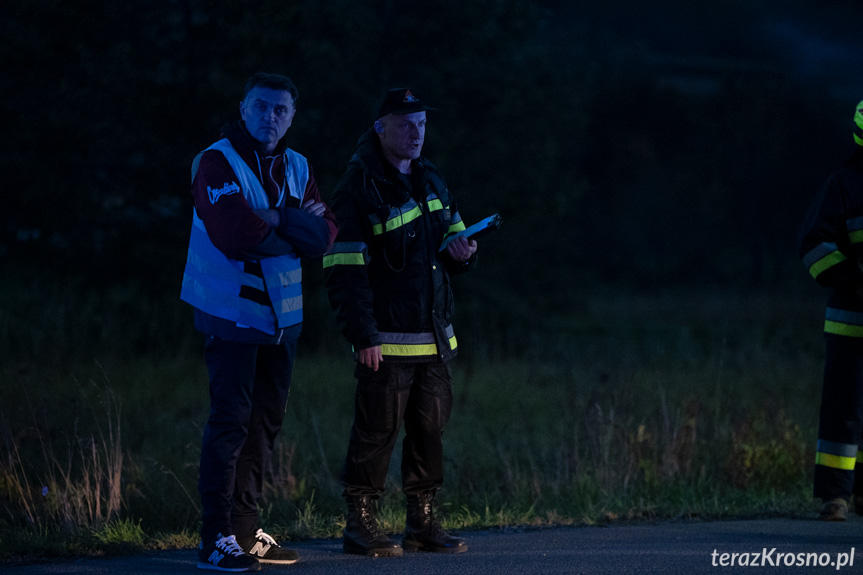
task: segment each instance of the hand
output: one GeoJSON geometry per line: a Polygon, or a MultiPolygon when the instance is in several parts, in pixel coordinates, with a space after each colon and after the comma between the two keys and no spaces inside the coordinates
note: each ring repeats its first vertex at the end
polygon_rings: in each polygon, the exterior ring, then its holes
{"type": "Polygon", "coordinates": [[[464,263],[470,259],[477,250],[477,244],[475,240],[469,240],[463,237],[459,237],[451,241],[447,246],[447,251],[451,258],[457,262],[464,263]]]}
{"type": "Polygon", "coordinates": [[[374,371],[378,371],[380,362],[383,361],[381,346],[375,346],[359,350],[357,354],[359,363],[368,367],[374,371]]]}
{"type": "Polygon", "coordinates": [[[278,227],[280,223],[280,218],[278,210],[274,209],[257,209],[253,212],[257,215],[272,227],[278,227]]]}
{"type": "Polygon", "coordinates": [[[317,202],[314,200],[308,200],[302,204],[302,209],[306,212],[316,216],[323,217],[326,207],[322,202],[317,202]]]}

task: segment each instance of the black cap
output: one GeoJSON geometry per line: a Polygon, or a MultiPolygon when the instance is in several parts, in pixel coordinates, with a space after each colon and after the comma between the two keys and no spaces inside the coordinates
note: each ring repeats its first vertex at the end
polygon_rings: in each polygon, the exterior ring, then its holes
{"type": "Polygon", "coordinates": [[[385,97],[379,108],[378,115],[378,119],[390,114],[397,115],[402,115],[422,111],[436,111],[436,109],[425,105],[419,97],[408,88],[399,88],[390,90],[386,93],[385,97]]]}

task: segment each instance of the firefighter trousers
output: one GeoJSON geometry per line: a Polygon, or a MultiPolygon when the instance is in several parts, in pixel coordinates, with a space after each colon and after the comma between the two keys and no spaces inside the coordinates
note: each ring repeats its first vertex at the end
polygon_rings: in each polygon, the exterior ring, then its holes
{"type": "Polygon", "coordinates": [[[863,339],[825,333],[826,347],[824,377],[819,422],[818,439],[814,477],[814,496],[825,501],[840,498],[850,501],[852,494],[863,496],[863,468],[858,463],[858,451],[863,431],[863,339]]]}
{"type": "Polygon", "coordinates": [[[448,365],[440,361],[420,363],[398,363],[384,360],[376,372],[360,364],[356,368],[357,388],[355,398],[355,417],[350,436],[348,451],[342,474],[342,482],[346,496],[379,496],[384,490],[391,456],[403,421],[405,429],[401,458],[401,477],[404,494],[416,494],[439,489],[443,482],[443,429],[449,419],[453,400],[450,369],[448,365]]]}

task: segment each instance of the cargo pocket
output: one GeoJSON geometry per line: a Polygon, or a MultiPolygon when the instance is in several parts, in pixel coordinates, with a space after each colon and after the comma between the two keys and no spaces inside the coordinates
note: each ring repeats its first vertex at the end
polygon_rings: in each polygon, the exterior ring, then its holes
{"type": "Polygon", "coordinates": [[[390,433],[397,425],[396,392],[388,385],[389,371],[388,366],[381,364],[377,372],[358,363],[355,372],[358,383],[355,407],[357,423],[360,428],[373,433],[390,433]]]}

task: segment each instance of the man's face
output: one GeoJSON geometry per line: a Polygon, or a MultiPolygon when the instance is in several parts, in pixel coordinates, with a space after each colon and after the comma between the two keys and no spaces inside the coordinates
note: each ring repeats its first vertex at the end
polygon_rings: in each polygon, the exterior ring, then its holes
{"type": "Polygon", "coordinates": [[[261,87],[254,87],[249,92],[244,100],[240,105],[241,116],[247,129],[253,138],[264,144],[268,152],[272,152],[278,142],[284,135],[291,125],[295,110],[291,95],[288,91],[284,91],[261,87]]]}
{"type": "Polygon", "coordinates": [[[401,115],[390,115],[382,119],[383,132],[379,134],[382,148],[386,156],[397,160],[408,161],[416,159],[420,156],[423,144],[426,125],[426,111],[422,111],[401,115]]]}

